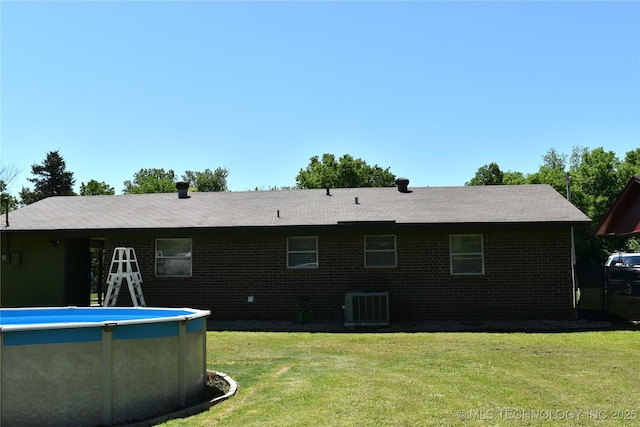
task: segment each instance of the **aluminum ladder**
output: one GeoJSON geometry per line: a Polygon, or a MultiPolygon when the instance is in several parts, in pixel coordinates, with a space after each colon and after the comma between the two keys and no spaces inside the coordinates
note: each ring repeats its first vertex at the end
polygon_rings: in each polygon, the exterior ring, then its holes
{"type": "Polygon", "coordinates": [[[126,280],[134,307],[146,307],[141,285],[142,280],[134,248],[128,247],[115,247],[107,280],[108,287],[103,306],[106,307],[115,307],[117,301],[123,279],[126,280]]]}

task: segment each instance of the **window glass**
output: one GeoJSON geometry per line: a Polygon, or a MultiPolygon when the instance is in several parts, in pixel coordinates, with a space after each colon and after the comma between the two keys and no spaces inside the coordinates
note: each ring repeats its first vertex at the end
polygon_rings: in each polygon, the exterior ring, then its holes
{"type": "Polygon", "coordinates": [[[292,236],[287,239],[287,268],[318,268],[317,236],[315,236],[292,236]]]}
{"type": "Polygon", "coordinates": [[[174,239],[156,239],[156,276],[191,276],[192,272],[192,244],[191,239],[185,238],[178,238],[174,239]]]}
{"type": "Polygon", "coordinates": [[[627,265],[631,266],[635,266],[640,265],[640,256],[629,256],[626,261],[627,265]]]}
{"type": "Polygon", "coordinates": [[[365,236],[365,266],[371,268],[392,267],[396,267],[396,240],[394,235],[386,235],[382,236],[365,236]]]}
{"type": "Polygon", "coordinates": [[[466,235],[450,235],[450,250],[451,274],[457,275],[470,274],[484,274],[483,239],[482,235],[478,234],[470,234],[466,235]]]}

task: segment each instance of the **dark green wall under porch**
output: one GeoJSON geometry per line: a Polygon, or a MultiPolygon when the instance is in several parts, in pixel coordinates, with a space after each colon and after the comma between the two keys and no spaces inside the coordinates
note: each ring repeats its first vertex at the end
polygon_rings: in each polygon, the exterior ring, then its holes
{"type": "Polygon", "coordinates": [[[88,278],[90,269],[89,252],[89,239],[65,239],[55,235],[3,234],[0,246],[0,307],[89,305],[89,291],[88,278]]]}

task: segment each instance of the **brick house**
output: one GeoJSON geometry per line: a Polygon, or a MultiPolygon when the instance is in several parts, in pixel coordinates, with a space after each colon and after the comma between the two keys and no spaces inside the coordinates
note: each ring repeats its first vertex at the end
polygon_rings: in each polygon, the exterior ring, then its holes
{"type": "MultiPolygon", "coordinates": [[[[266,320],[294,320],[301,300],[308,301],[316,320],[344,320],[348,293],[358,291],[365,295],[384,295],[390,321],[438,319],[566,319],[574,317],[571,247],[571,227],[589,224],[591,220],[548,185],[509,186],[333,189],[243,192],[150,194],[136,195],[51,197],[10,213],[2,229],[2,305],[87,305],[90,247],[103,249],[106,272],[115,247],[134,247],[140,267],[145,300],[148,306],[211,309],[213,320],[261,319],[266,320]]],[[[124,286],[118,303],[132,303],[124,286]]]]}

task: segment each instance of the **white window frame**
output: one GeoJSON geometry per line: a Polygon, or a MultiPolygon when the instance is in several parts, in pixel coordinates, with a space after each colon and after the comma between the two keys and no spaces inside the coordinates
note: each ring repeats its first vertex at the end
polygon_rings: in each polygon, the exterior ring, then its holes
{"type": "Polygon", "coordinates": [[[364,264],[365,268],[393,268],[397,267],[397,241],[395,235],[364,235],[364,264]],[[385,253],[390,253],[393,252],[393,264],[383,265],[369,265],[368,254],[385,253]],[[384,237],[393,238],[393,249],[368,249],[368,239],[373,238],[382,238],[384,237]]]}
{"type": "Polygon", "coordinates": [[[289,269],[316,269],[319,267],[318,252],[318,236],[289,236],[287,239],[287,258],[286,262],[289,269]],[[308,249],[304,250],[292,250],[290,246],[290,242],[296,239],[314,239],[315,245],[313,250],[308,249]],[[298,264],[292,265],[291,263],[292,259],[292,255],[294,256],[297,254],[313,254],[315,259],[313,263],[298,264]]]}
{"type": "Polygon", "coordinates": [[[191,277],[193,272],[192,265],[192,257],[193,243],[191,238],[156,238],[155,259],[155,273],[156,277],[191,277]],[[169,254],[162,248],[162,244],[158,244],[162,241],[182,241],[186,244],[188,241],[188,251],[173,254],[169,254]]]}
{"type": "Polygon", "coordinates": [[[451,275],[481,275],[485,274],[484,249],[484,238],[483,234],[451,234],[449,239],[450,255],[450,271],[451,275]],[[454,252],[454,244],[453,240],[459,237],[464,238],[475,237],[480,238],[480,251],[464,252],[454,252]],[[466,271],[463,269],[458,270],[456,266],[456,261],[465,259],[480,261],[481,265],[480,271],[466,271]]]}

